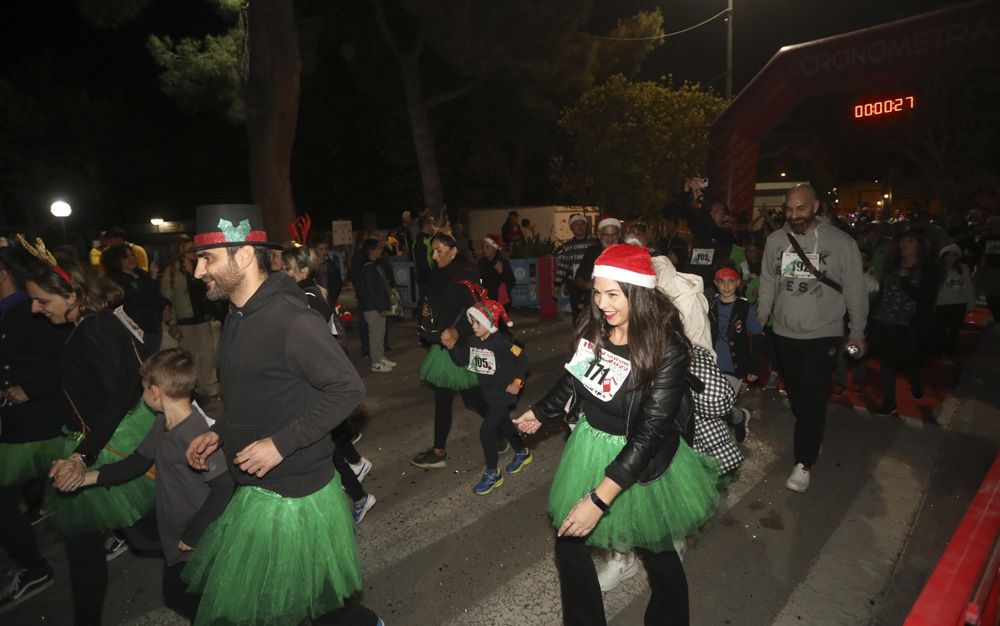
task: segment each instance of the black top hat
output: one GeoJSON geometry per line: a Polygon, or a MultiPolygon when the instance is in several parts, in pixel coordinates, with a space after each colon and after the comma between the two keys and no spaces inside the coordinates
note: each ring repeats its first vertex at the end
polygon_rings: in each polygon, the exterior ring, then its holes
{"type": "Polygon", "coordinates": [[[264,229],[261,211],[259,205],[243,204],[220,204],[216,205],[203,205],[196,208],[196,232],[193,238],[193,250],[201,250],[210,248],[251,245],[278,249],[282,248],[281,243],[267,242],[267,234],[264,229]]]}

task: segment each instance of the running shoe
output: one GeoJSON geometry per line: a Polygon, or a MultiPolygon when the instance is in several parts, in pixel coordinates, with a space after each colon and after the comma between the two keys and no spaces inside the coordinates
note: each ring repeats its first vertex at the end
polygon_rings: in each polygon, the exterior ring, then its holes
{"type": "Polygon", "coordinates": [[[110,562],[128,550],[128,546],[124,539],[113,533],[106,538],[104,546],[105,550],[106,561],[110,562]]]}
{"type": "Polygon", "coordinates": [[[896,415],[898,417],[898,412],[896,404],[893,402],[883,402],[883,404],[876,410],[876,414],[887,417],[896,415]]]}
{"type": "Polygon", "coordinates": [[[748,431],[748,424],[751,418],[751,413],[746,407],[740,407],[736,410],[743,416],[740,422],[733,424],[735,438],[738,443],[743,443],[746,439],[748,431]]]}
{"type": "Polygon", "coordinates": [[[488,494],[497,488],[503,485],[504,481],[502,474],[498,471],[485,471],[482,478],[473,488],[474,493],[478,495],[484,495],[488,494]]]}
{"type": "Polygon", "coordinates": [[[623,553],[611,551],[605,565],[598,570],[598,578],[601,590],[605,592],[613,590],[623,581],[633,576],[638,573],[640,565],[636,556],[633,552],[623,553]]]}
{"type": "Polygon", "coordinates": [[[377,501],[374,495],[368,493],[367,495],[353,504],[352,511],[355,524],[359,524],[364,518],[367,512],[375,505],[377,501]]]}
{"type": "Polygon", "coordinates": [[[411,460],[411,464],[420,468],[442,468],[446,467],[446,463],[447,455],[438,455],[433,448],[419,454],[411,460]]]}
{"type": "Polygon", "coordinates": [[[786,482],[786,488],[795,492],[804,493],[808,489],[810,482],[810,467],[798,462],[793,469],[789,477],[786,482]]]}
{"type": "Polygon", "coordinates": [[[383,356],[380,360],[381,363],[390,367],[394,367],[398,365],[398,363],[394,362],[383,356]]]}
{"type": "Polygon", "coordinates": [[[373,467],[373,463],[365,457],[362,457],[357,464],[349,464],[352,470],[357,477],[358,481],[361,482],[369,473],[373,467]]]}
{"type": "Polygon", "coordinates": [[[530,451],[526,448],[519,452],[515,452],[513,459],[506,467],[506,471],[511,474],[517,474],[525,465],[529,464],[533,461],[533,457],[530,451]]]}
{"type": "Polygon", "coordinates": [[[50,565],[46,564],[33,570],[15,568],[10,571],[8,583],[0,592],[0,613],[12,608],[50,587],[55,580],[50,565]]]}

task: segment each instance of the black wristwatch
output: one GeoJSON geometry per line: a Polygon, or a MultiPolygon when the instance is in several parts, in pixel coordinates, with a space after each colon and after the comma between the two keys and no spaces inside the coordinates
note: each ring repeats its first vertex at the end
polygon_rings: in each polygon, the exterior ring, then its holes
{"type": "Polygon", "coordinates": [[[589,492],[590,500],[603,512],[608,512],[610,505],[602,500],[596,493],[596,489],[589,492]]]}

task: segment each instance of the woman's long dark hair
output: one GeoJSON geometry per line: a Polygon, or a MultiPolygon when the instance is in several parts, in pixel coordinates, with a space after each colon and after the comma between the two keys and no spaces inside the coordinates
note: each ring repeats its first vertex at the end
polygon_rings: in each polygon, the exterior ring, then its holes
{"type": "Polygon", "coordinates": [[[919,228],[907,228],[898,234],[892,241],[889,257],[884,270],[886,274],[891,271],[899,270],[902,257],[900,250],[900,243],[902,239],[907,238],[914,239],[918,244],[918,267],[924,267],[934,262],[929,253],[930,246],[925,231],[919,228]]]}
{"type": "MultiPolygon", "coordinates": [[[[683,347],[685,352],[690,353],[691,345],[684,332],[682,321],[678,310],[667,295],[655,288],[645,288],[626,283],[619,283],[623,293],[629,304],[628,335],[630,359],[633,369],[635,382],[630,391],[651,385],[670,344],[676,343],[683,347]]],[[[584,315],[574,334],[574,349],[581,338],[593,343],[595,356],[598,360],[612,328],[591,297],[590,315],[584,315]]]]}
{"type": "Polygon", "coordinates": [[[76,293],[80,319],[104,310],[108,310],[124,296],[120,287],[105,277],[99,276],[88,266],[75,259],[68,257],[57,257],[59,267],[71,278],[71,283],[67,283],[52,267],[34,259],[25,269],[25,282],[32,282],[45,292],[67,298],[72,294],[76,293]]]}
{"type": "MultiPolygon", "coordinates": [[[[459,247],[456,239],[452,236],[444,232],[437,232],[431,239],[430,244],[432,247],[435,241],[439,241],[451,248],[455,248],[457,252],[456,256],[449,265],[454,265],[464,267],[469,267],[469,258],[465,251],[459,247]]],[[[432,270],[440,269],[432,260],[432,270]]]]}

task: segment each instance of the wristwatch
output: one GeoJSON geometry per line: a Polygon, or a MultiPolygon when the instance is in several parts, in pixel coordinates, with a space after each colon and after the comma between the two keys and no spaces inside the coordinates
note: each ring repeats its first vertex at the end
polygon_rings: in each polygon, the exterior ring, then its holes
{"type": "Polygon", "coordinates": [[[593,503],[596,506],[603,512],[607,512],[611,506],[605,502],[596,494],[596,490],[590,490],[589,495],[590,499],[593,503]]]}

